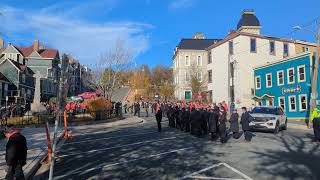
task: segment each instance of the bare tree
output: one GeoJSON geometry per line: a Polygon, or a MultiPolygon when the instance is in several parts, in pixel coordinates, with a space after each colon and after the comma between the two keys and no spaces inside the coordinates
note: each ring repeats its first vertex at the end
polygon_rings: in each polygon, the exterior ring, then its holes
{"type": "Polygon", "coordinates": [[[100,90],[105,98],[111,99],[115,89],[121,86],[121,72],[128,70],[133,58],[131,49],[125,47],[125,42],[121,40],[118,40],[114,48],[110,48],[105,54],[102,53],[98,62],[97,63],[93,73],[94,77],[86,82],[86,84],[97,90],[100,90]]]}
{"type": "Polygon", "coordinates": [[[197,95],[203,93],[205,90],[206,92],[207,82],[207,74],[205,73],[203,73],[202,69],[195,64],[192,64],[191,69],[190,80],[190,84],[193,96],[193,99],[195,99],[195,95],[197,95]]]}

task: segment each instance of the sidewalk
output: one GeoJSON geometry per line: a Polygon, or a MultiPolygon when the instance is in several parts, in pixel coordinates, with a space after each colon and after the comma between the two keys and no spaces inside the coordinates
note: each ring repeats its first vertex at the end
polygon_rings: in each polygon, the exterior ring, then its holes
{"type": "Polygon", "coordinates": [[[308,129],[307,124],[306,126],[305,120],[288,120],[288,128],[290,129],[294,129],[305,130],[310,131],[310,129],[308,129]]]}
{"type": "MultiPolygon", "coordinates": [[[[46,155],[47,151],[47,146],[45,128],[44,126],[40,128],[25,128],[21,129],[22,134],[26,137],[27,141],[28,150],[27,159],[27,163],[23,168],[26,179],[28,178],[34,167],[39,164],[39,161],[46,155]]],[[[6,174],[5,168],[6,169],[7,168],[5,160],[6,140],[7,139],[3,139],[0,143],[0,179],[4,179],[6,174]]],[[[51,139],[52,141],[54,127],[50,127],[50,131],[51,139]]],[[[58,138],[61,134],[63,129],[59,129],[58,134],[58,138]]]]}

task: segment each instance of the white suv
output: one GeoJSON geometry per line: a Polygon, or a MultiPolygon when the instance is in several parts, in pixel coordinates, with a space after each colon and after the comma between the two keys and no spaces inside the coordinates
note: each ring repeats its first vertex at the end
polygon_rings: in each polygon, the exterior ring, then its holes
{"type": "Polygon", "coordinates": [[[251,129],[256,130],[272,130],[274,133],[278,133],[281,129],[286,131],[287,127],[287,118],[281,107],[267,106],[258,106],[253,109],[250,114],[252,118],[251,121],[249,125],[251,129]]]}

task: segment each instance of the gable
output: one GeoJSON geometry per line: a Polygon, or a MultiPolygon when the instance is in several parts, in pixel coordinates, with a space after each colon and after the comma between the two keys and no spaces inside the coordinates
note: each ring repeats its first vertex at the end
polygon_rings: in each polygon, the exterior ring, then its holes
{"type": "Polygon", "coordinates": [[[31,57],[41,57],[39,53],[35,51],[34,51],[28,56],[31,57]]]}
{"type": "Polygon", "coordinates": [[[14,46],[10,45],[8,45],[6,49],[2,52],[2,54],[11,53],[21,54],[14,46]]]}

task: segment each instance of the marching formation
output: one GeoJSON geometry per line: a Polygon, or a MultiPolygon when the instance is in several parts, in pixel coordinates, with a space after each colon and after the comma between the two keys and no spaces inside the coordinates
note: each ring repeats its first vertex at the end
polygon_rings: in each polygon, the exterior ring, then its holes
{"type": "MultiPolygon", "coordinates": [[[[218,104],[208,105],[207,104],[191,103],[184,104],[182,103],[163,103],[157,102],[155,106],[156,118],[158,126],[158,131],[161,132],[161,122],[163,114],[168,118],[168,122],[169,127],[180,129],[181,131],[188,132],[197,137],[203,137],[210,134],[212,140],[220,139],[221,143],[226,143],[230,131],[235,139],[240,138],[242,134],[240,133],[239,122],[239,115],[237,111],[233,109],[229,119],[228,116],[228,109],[227,105],[223,102],[218,104]],[[231,126],[227,129],[227,124],[228,120],[231,126]]],[[[247,142],[251,141],[252,136],[249,130],[250,116],[246,108],[243,106],[240,122],[245,137],[245,141],[247,142]]]]}

